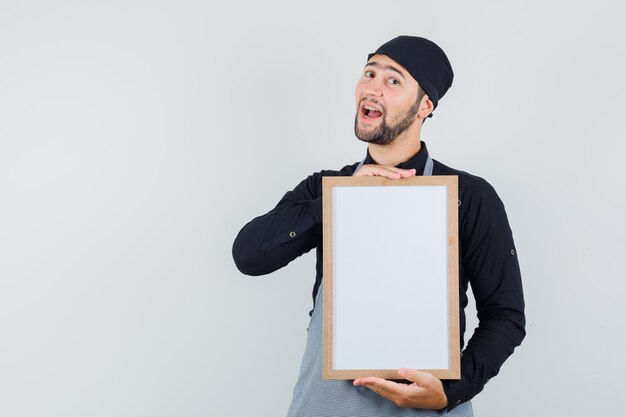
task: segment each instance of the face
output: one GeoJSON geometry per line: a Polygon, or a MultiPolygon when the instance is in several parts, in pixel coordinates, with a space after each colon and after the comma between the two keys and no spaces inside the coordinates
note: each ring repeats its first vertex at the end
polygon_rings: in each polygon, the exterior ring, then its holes
{"type": "Polygon", "coordinates": [[[415,123],[419,111],[418,94],[418,84],[404,68],[385,55],[373,55],[366,65],[356,87],[356,97],[357,111],[355,119],[355,134],[361,140],[369,143],[386,145],[392,142],[415,123]]]}

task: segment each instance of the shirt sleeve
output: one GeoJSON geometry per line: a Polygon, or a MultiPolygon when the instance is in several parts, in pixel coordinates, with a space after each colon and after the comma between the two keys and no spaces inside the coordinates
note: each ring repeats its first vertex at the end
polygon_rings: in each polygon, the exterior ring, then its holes
{"type": "Polygon", "coordinates": [[[448,410],[452,409],[462,402],[469,400],[481,391],[490,378],[498,374],[500,367],[525,337],[525,325],[524,302],[520,271],[512,234],[503,204],[492,187],[485,180],[480,180],[469,195],[465,196],[462,204],[468,204],[466,215],[461,220],[460,252],[462,273],[470,282],[475,299],[479,324],[463,352],[461,360],[461,379],[442,381],[448,400],[448,410]]]}
{"type": "Polygon", "coordinates": [[[293,190],[286,193],[273,210],[263,215],[255,218],[243,227],[237,236],[233,244],[232,251],[233,258],[238,269],[243,273],[249,275],[264,275],[279,269],[316,246],[322,237],[322,200],[320,187],[321,179],[321,173],[315,173],[304,180],[293,190]]]}

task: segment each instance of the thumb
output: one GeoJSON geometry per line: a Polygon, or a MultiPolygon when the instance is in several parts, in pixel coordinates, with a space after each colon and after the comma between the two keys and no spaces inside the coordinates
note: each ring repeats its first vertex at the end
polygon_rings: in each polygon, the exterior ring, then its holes
{"type": "Polygon", "coordinates": [[[399,368],[398,372],[401,377],[413,382],[420,386],[421,386],[428,382],[431,376],[431,375],[425,372],[422,372],[415,369],[407,368],[399,368]]]}

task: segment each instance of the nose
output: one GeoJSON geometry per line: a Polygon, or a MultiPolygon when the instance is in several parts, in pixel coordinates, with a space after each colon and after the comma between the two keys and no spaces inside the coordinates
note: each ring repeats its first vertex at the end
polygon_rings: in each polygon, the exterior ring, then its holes
{"type": "Polygon", "coordinates": [[[376,96],[378,97],[382,96],[382,83],[378,76],[375,78],[371,79],[366,83],[364,85],[363,89],[363,93],[366,95],[376,96]]]}

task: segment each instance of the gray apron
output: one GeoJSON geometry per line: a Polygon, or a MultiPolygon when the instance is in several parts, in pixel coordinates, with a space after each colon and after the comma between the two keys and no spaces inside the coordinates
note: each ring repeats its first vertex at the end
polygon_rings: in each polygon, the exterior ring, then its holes
{"type": "MultiPolygon", "coordinates": [[[[308,330],[307,342],[298,379],[293,391],[293,399],[288,411],[287,417],[432,417],[439,416],[474,417],[470,401],[461,404],[450,412],[399,407],[365,387],[354,387],[351,380],[322,380],[322,324],[323,282],[318,290],[312,315],[308,330]]],[[[428,157],[423,176],[432,176],[433,163],[432,158],[428,157]]],[[[356,171],[364,164],[363,160],[357,167],[356,171]]]]}

